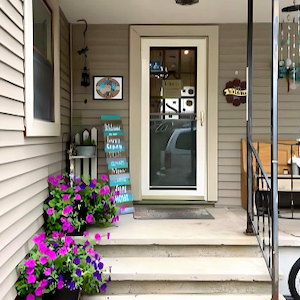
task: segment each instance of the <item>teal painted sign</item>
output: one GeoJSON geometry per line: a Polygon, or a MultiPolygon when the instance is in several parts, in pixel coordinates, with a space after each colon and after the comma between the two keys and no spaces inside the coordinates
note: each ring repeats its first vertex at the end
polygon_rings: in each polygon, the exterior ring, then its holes
{"type": "Polygon", "coordinates": [[[133,197],[132,193],[129,193],[125,194],[121,194],[117,196],[115,196],[116,203],[119,203],[130,202],[134,200],[133,197]]]}
{"type": "Polygon", "coordinates": [[[108,169],[110,170],[113,169],[124,168],[128,168],[128,163],[126,158],[107,158],[106,160],[108,165],[108,169]]]}
{"type": "Polygon", "coordinates": [[[106,153],[121,152],[125,151],[125,143],[115,144],[107,143],[105,146],[105,151],[106,153]]]}
{"type": "Polygon", "coordinates": [[[120,185],[129,185],[131,184],[130,177],[129,173],[124,173],[126,174],[109,175],[109,178],[110,186],[113,187],[120,185]]]}
{"type": "Polygon", "coordinates": [[[119,115],[102,115],[101,118],[101,120],[121,120],[121,116],[119,115]]]}

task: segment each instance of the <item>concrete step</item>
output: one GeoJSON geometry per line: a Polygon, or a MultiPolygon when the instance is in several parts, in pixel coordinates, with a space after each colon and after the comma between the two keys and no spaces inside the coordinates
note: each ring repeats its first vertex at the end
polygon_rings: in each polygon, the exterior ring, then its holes
{"type": "Polygon", "coordinates": [[[260,249],[257,245],[241,245],[243,246],[235,245],[162,245],[164,244],[156,245],[150,244],[148,245],[100,245],[96,246],[97,252],[103,257],[261,257],[262,253],[260,249]]]}
{"type": "Polygon", "coordinates": [[[264,294],[270,292],[270,277],[264,262],[263,258],[257,257],[161,257],[116,257],[114,258],[104,258],[103,261],[106,267],[112,266],[112,281],[109,286],[108,293],[117,295],[122,294],[145,294],[149,293],[164,294],[173,293],[195,293],[199,294],[208,293],[225,293],[242,294],[240,293],[264,294]]]}
{"type": "MultiPolygon", "coordinates": [[[[221,294],[215,295],[205,294],[201,295],[189,294],[178,294],[180,295],[173,294],[155,295],[152,294],[148,295],[127,295],[111,296],[103,295],[84,296],[82,300],[153,300],[210,300],[270,300],[272,296],[268,295],[257,295],[241,294],[237,295],[233,294],[221,294]]],[[[284,296],[280,296],[280,300],[284,300],[284,296]]]]}

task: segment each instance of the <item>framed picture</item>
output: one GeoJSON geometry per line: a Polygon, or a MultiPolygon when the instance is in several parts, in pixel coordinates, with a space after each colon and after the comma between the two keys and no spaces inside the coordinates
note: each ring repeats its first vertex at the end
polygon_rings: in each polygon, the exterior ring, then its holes
{"type": "Polygon", "coordinates": [[[123,100],[123,77],[121,76],[94,76],[93,79],[93,99],[96,100],[123,100]]]}

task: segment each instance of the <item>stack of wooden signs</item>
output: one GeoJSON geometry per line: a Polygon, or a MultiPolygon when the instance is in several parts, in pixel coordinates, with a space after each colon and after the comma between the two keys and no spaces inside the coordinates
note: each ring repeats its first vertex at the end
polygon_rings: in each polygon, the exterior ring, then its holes
{"type": "Polygon", "coordinates": [[[101,118],[103,126],[104,142],[104,147],[108,169],[109,177],[109,184],[112,190],[115,194],[116,203],[118,204],[133,201],[133,196],[131,192],[131,184],[129,170],[128,165],[128,161],[126,153],[126,144],[124,140],[124,132],[122,123],[121,116],[117,115],[102,115],[101,118]]]}

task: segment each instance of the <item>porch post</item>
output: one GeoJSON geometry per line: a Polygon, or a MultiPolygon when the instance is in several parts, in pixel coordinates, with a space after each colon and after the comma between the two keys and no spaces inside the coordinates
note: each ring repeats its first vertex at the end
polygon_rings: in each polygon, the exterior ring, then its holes
{"type": "Polygon", "coordinates": [[[253,178],[252,169],[252,151],[250,146],[250,142],[252,142],[252,109],[253,87],[253,0],[248,0],[248,17],[247,40],[247,80],[246,78],[247,86],[247,106],[246,110],[247,130],[247,177],[248,175],[247,184],[248,197],[247,206],[247,225],[246,234],[252,234],[253,232],[251,216],[252,216],[253,204],[252,182],[253,178]]]}
{"type": "Polygon", "coordinates": [[[272,166],[271,177],[272,199],[272,271],[272,300],[278,300],[279,295],[279,264],[278,241],[278,51],[279,29],[279,13],[280,9],[279,4],[279,0],[272,0],[272,87],[271,96],[272,100],[271,107],[271,132],[272,136],[271,143],[271,158],[272,166]]]}

